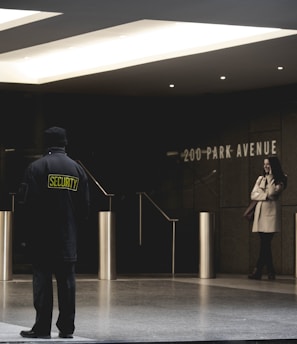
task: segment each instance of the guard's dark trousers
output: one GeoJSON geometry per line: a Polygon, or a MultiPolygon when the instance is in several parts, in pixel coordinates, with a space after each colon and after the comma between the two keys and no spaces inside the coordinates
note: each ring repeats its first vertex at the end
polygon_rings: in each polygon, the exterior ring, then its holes
{"type": "Polygon", "coordinates": [[[62,262],[54,264],[33,264],[33,300],[36,313],[35,325],[31,329],[37,333],[50,334],[51,332],[53,309],[53,276],[54,274],[57,284],[57,290],[59,313],[56,325],[60,332],[64,334],[73,334],[75,327],[74,323],[75,317],[75,295],[76,291],[75,272],[75,263],[71,262],[64,263],[62,262]]]}

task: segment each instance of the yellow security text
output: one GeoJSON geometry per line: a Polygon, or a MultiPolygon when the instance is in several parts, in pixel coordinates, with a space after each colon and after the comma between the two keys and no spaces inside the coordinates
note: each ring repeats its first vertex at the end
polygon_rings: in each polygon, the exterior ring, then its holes
{"type": "Polygon", "coordinates": [[[63,189],[67,189],[73,191],[77,191],[79,182],[79,178],[73,176],[56,174],[49,174],[48,177],[48,188],[63,189]]]}

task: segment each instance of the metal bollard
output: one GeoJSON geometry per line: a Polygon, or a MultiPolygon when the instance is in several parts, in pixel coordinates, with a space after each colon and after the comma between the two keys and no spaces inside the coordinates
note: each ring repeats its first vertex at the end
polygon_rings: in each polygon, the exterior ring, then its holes
{"type": "Polygon", "coordinates": [[[12,211],[0,211],[0,280],[3,281],[12,280],[12,225],[13,215],[12,211]]]}
{"type": "Polygon", "coordinates": [[[295,278],[297,278],[297,213],[295,213],[295,278]]]}
{"type": "Polygon", "coordinates": [[[116,252],[115,229],[115,214],[110,211],[103,211],[99,213],[99,268],[98,275],[100,280],[112,280],[116,279],[116,252]]]}
{"type": "Polygon", "coordinates": [[[199,226],[200,234],[199,232],[200,246],[200,259],[199,278],[215,278],[214,259],[214,246],[215,240],[214,242],[215,232],[215,218],[213,213],[205,212],[199,212],[199,226]]]}

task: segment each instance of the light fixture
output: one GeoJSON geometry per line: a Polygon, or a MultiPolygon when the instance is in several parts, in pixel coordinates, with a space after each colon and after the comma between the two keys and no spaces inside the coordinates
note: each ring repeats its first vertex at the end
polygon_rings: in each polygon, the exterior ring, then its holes
{"type": "Polygon", "coordinates": [[[58,15],[62,14],[63,13],[48,12],[34,11],[28,10],[8,9],[4,9],[0,8],[0,31],[1,31],[14,27],[45,19],[58,15]]]}
{"type": "Polygon", "coordinates": [[[0,82],[36,84],[41,84],[59,80],[97,73],[178,57],[211,51],[297,34],[297,30],[284,30],[275,28],[194,23],[148,20],[138,21],[84,34],[6,53],[0,54],[0,82]]]}
{"type": "Polygon", "coordinates": [[[174,156],[178,156],[179,154],[179,152],[177,151],[168,151],[167,153],[166,151],[166,156],[169,157],[174,156]]]}

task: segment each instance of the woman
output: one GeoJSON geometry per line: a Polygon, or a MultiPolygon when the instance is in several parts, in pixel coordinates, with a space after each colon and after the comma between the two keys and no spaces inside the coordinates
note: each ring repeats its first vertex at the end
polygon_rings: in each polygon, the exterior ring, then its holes
{"type": "Polygon", "coordinates": [[[271,247],[271,242],[273,237],[276,232],[280,232],[281,228],[281,211],[280,196],[285,188],[287,187],[287,177],[283,171],[279,159],[275,156],[264,158],[263,174],[258,177],[251,193],[251,200],[258,200],[255,211],[252,229],[252,232],[258,232],[260,239],[260,249],[256,267],[253,272],[247,278],[258,280],[262,279],[262,271],[265,265],[266,267],[269,280],[275,280],[275,271],[273,263],[271,247]]]}

